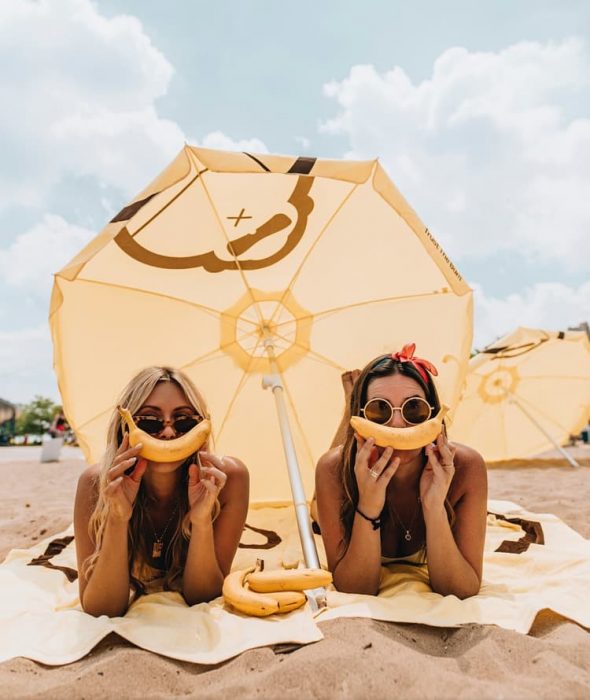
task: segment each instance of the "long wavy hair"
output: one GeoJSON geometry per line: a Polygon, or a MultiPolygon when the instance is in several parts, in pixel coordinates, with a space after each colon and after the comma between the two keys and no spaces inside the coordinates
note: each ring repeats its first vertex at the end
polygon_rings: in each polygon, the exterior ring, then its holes
{"type": "MultiPolygon", "coordinates": [[[[117,404],[126,407],[133,415],[139,410],[156,386],[162,382],[173,382],[181,389],[196,412],[204,418],[210,419],[206,404],[202,396],[188,377],[180,371],[167,367],[154,366],[144,369],[132,378],[119,397],[117,404]]],[[[147,493],[145,480],[141,481],[128,527],[129,576],[136,595],[145,592],[145,584],[154,577],[154,569],[149,563],[148,539],[152,530],[147,513],[147,506],[152,497],[147,493]]],[[[165,551],[164,589],[179,590],[190,538],[189,502],[187,493],[188,467],[194,462],[196,452],[181,465],[181,477],[178,481],[177,508],[170,541],[165,551]]],[[[95,545],[95,550],[83,565],[87,579],[91,574],[101,550],[108,514],[108,503],[103,493],[109,481],[107,475],[123,438],[123,421],[116,408],[111,415],[107,431],[107,447],[99,464],[98,487],[98,498],[89,522],[89,534],[95,545]]],[[[217,501],[213,518],[218,516],[220,508],[217,501]]]]}
{"type": "MultiPolygon", "coordinates": [[[[373,360],[362,370],[353,387],[350,399],[350,416],[361,416],[361,410],[367,402],[368,387],[371,381],[379,377],[385,377],[395,375],[404,375],[414,380],[423,390],[426,398],[433,410],[433,415],[437,414],[441,406],[439,396],[431,376],[427,371],[427,382],[410,362],[403,362],[393,359],[390,354],[379,356],[373,360]]],[[[358,486],[354,471],[354,467],[356,459],[356,442],[353,428],[348,425],[342,453],[341,474],[345,497],[341,507],[341,518],[344,528],[344,547],[350,540],[354,517],[359,498],[358,486]]],[[[450,518],[450,523],[454,522],[454,514],[448,501],[445,505],[450,518]]],[[[384,508],[385,513],[387,509],[387,503],[384,508]]]]}

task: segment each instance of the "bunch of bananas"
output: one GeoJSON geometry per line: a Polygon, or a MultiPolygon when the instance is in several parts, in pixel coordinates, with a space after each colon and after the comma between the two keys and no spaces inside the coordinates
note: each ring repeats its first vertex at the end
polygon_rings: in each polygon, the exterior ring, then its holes
{"type": "Polygon", "coordinates": [[[231,608],[248,615],[260,617],[290,612],[304,605],[306,601],[304,590],[327,586],[333,581],[330,572],[319,569],[296,568],[271,570],[260,570],[257,566],[231,572],[225,579],[222,591],[225,603],[231,608]]]}

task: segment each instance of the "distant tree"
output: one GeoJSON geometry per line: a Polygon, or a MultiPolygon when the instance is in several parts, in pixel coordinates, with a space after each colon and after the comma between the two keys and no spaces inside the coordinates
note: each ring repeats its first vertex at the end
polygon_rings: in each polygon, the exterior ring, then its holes
{"type": "Polygon", "coordinates": [[[50,426],[57,411],[61,410],[60,406],[54,403],[51,399],[37,395],[30,403],[23,406],[22,411],[16,422],[16,432],[18,435],[31,434],[44,434],[50,426]]]}

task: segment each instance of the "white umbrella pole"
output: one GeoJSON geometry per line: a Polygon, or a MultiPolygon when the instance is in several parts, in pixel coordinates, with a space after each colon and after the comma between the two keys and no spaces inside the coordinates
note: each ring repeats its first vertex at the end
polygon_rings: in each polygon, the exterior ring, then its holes
{"type": "Polygon", "coordinates": [[[273,340],[267,337],[264,343],[270,362],[272,374],[263,376],[263,387],[272,389],[275,399],[292,493],[299,532],[306,566],[310,568],[320,568],[319,559],[311,527],[311,523],[300,471],[293,440],[283,393],[284,389],[275,358],[273,340]]]}
{"type": "Polygon", "coordinates": [[[580,467],[576,460],[561,447],[557,442],[524,407],[514,394],[510,394],[510,399],[524,414],[543,434],[565,458],[572,467],[580,467]]]}

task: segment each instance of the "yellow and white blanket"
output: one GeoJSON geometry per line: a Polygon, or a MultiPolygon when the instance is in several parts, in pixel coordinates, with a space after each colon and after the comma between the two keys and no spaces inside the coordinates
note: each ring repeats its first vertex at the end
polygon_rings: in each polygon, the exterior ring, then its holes
{"type": "MultiPolygon", "coordinates": [[[[547,608],[590,628],[590,543],[553,515],[528,513],[509,501],[490,501],[485,555],[483,588],[477,596],[464,600],[433,593],[428,584],[428,568],[395,564],[384,567],[379,597],[328,592],[328,607],[314,617],[308,606],[293,613],[262,619],[248,617],[226,610],[221,598],[209,603],[188,607],[178,594],[169,592],[148,594],[135,602],[123,618],[91,617],[79,608],[75,555],[71,529],[26,550],[12,550],[0,568],[0,662],[21,655],[50,665],[65,664],[81,658],[111,631],[141,647],[176,659],[206,664],[216,664],[249,648],[286,643],[306,644],[323,638],[318,623],[338,617],[358,617],[450,627],[468,624],[493,624],[526,634],[539,611],[547,608]]],[[[238,569],[253,564],[258,557],[264,559],[267,568],[279,567],[282,562],[302,558],[293,510],[289,508],[252,509],[234,565],[238,569]]],[[[324,556],[320,537],[316,538],[321,559],[324,556]]]]}

